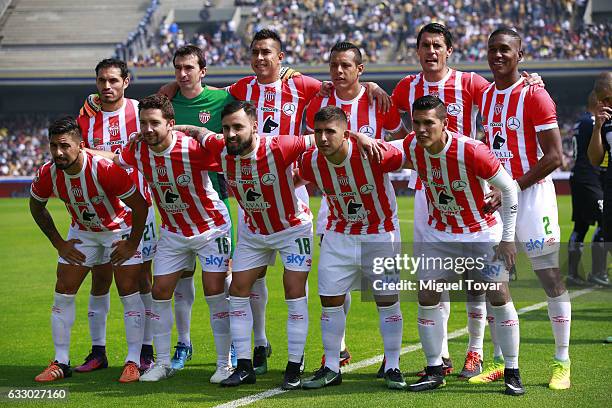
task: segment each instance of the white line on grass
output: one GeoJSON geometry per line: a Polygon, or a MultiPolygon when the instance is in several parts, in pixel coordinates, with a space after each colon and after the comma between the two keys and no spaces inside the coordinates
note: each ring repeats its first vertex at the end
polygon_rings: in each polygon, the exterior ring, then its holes
{"type": "MultiPolygon", "coordinates": [[[[234,408],[248,405],[258,401],[284,393],[289,392],[278,387],[266,391],[231,401],[216,406],[213,408],[234,408]]],[[[384,355],[382,354],[354,363],[342,369],[342,373],[347,373],[376,364],[381,363],[384,355]]],[[[547,305],[547,302],[541,302],[518,309],[517,314],[519,315],[543,308],[547,305]]],[[[456,330],[448,334],[448,339],[453,339],[468,333],[467,327],[456,330]]],[[[422,344],[417,344],[404,347],[401,350],[400,355],[416,351],[422,348],[422,344]]],[[[588,288],[570,293],[570,298],[574,298],[593,291],[593,288],[588,288]]]]}

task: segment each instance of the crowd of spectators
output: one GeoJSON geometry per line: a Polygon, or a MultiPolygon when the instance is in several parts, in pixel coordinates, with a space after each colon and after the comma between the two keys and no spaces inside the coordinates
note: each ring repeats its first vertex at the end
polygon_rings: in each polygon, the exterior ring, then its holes
{"type": "Polygon", "coordinates": [[[338,41],[350,41],[360,46],[368,63],[418,63],[415,48],[418,29],[429,22],[441,22],[449,27],[455,38],[454,53],[450,61],[483,61],[487,55],[485,45],[488,34],[501,25],[515,27],[524,38],[525,59],[565,59],[576,60],[612,58],[612,24],[584,24],[586,0],[387,0],[377,2],[353,0],[255,0],[247,7],[251,11],[239,32],[229,22],[213,28],[212,34],[196,34],[191,38],[186,38],[181,28],[176,23],[163,25],[157,34],[149,40],[149,48],[131,59],[135,66],[170,66],[174,50],[189,41],[201,45],[212,65],[247,65],[250,59],[246,49],[249,40],[256,31],[263,28],[271,28],[279,33],[284,43],[287,63],[318,65],[327,62],[329,49],[338,41]]]}
{"type": "Polygon", "coordinates": [[[18,115],[16,116],[7,117],[0,116],[0,176],[33,176],[38,168],[49,158],[48,147],[48,133],[47,129],[49,121],[48,115],[18,115]]]}

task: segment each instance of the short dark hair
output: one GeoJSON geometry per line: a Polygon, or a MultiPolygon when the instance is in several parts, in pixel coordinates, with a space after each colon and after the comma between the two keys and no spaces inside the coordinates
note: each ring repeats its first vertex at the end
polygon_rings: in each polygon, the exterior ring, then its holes
{"type": "Polygon", "coordinates": [[[421,28],[418,34],[417,39],[417,48],[419,47],[421,38],[424,32],[428,33],[439,34],[443,35],[445,43],[448,49],[453,47],[453,37],[450,31],[444,25],[437,23],[430,23],[421,28]]]}
{"type": "Polygon", "coordinates": [[[282,52],[283,47],[282,42],[278,33],[272,30],[268,29],[262,29],[255,34],[250,45],[250,48],[252,48],[255,42],[267,39],[271,39],[278,43],[279,47],[279,51],[280,49],[282,52]]]}
{"type": "Polygon", "coordinates": [[[514,38],[518,40],[520,48],[522,45],[522,41],[521,37],[516,31],[509,27],[503,26],[502,26],[493,31],[489,37],[488,41],[490,41],[495,37],[499,35],[507,35],[514,38]]]}
{"type": "Polygon", "coordinates": [[[201,48],[195,45],[191,44],[187,44],[177,49],[174,54],[173,59],[173,66],[177,57],[185,57],[191,55],[195,56],[197,59],[199,68],[202,69],[206,67],[206,61],[204,53],[201,48]]]}
{"type": "Polygon", "coordinates": [[[357,65],[361,65],[363,60],[362,55],[360,50],[357,46],[350,42],[342,41],[343,42],[338,42],[332,47],[330,51],[330,55],[335,52],[340,52],[353,51],[354,55],[354,59],[357,65]]]}
{"type": "Polygon", "coordinates": [[[221,113],[221,117],[222,119],[226,116],[237,112],[241,110],[244,110],[248,117],[255,121],[257,118],[257,113],[256,109],[253,104],[247,101],[240,101],[236,100],[231,102],[224,107],[221,113]]]}
{"type": "Polygon", "coordinates": [[[102,69],[112,68],[116,68],[120,69],[122,78],[125,79],[128,77],[129,73],[128,66],[124,61],[114,58],[107,58],[99,62],[95,67],[96,77],[99,75],[99,71],[102,69]]]}
{"type": "Polygon", "coordinates": [[[48,129],[49,139],[51,139],[51,137],[65,134],[69,134],[74,140],[81,141],[82,139],[80,128],[75,118],[71,116],[65,116],[55,120],[50,124],[48,129]]]}
{"type": "Polygon", "coordinates": [[[346,123],[347,119],[346,113],[340,108],[334,105],[328,105],[318,111],[314,116],[314,122],[326,122],[331,120],[335,120],[346,123]]]}
{"type": "Polygon", "coordinates": [[[174,119],[174,110],[171,101],[165,95],[161,94],[155,94],[144,97],[140,100],[138,107],[140,112],[146,109],[157,109],[161,110],[163,118],[167,120],[174,119]]]}
{"type": "Polygon", "coordinates": [[[447,113],[446,108],[442,100],[436,96],[430,95],[426,95],[415,100],[412,106],[412,111],[418,110],[425,111],[435,109],[438,117],[443,120],[447,117],[447,113]]]}

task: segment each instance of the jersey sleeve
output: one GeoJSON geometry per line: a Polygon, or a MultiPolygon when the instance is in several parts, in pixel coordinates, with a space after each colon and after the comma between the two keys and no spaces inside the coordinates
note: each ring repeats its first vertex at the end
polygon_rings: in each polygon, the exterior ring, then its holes
{"type": "Polygon", "coordinates": [[[298,136],[293,137],[285,136],[273,136],[284,160],[284,164],[287,166],[293,163],[307,150],[312,146],[310,137],[303,136],[298,136]]]}
{"type": "Polygon", "coordinates": [[[30,192],[31,196],[35,199],[41,202],[46,202],[52,196],[53,192],[53,187],[51,177],[50,166],[49,162],[43,166],[44,167],[39,168],[35,176],[31,185],[30,192]]]}
{"type": "Polygon", "coordinates": [[[249,81],[254,77],[251,76],[247,77],[241,79],[235,83],[225,88],[226,91],[234,98],[238,100],[246,100],[246,86],[249,81]]]}
{"type": "Polygon", "coordinates": [[[224,144],[220,147],[220,143],[225,141],[222,134],[211,134],[204,138],[202,145],[192,138],[184,136],[185,143],[190,143],[188,147],[192,168],[205,171],[218,172],[222,172],[222,167],[220,161],[221,152],[223,149],[224,144]],[[211,137],[211,141],[207,140],[211,137]]]}
{"type": "Polygon", "coordinates": [[[403,150],[398,148],[391,144],[386,142],[380,141],[379,143],[387,148],[384,152],[383,157],[381,161],[381,168],[383,172],[392,172],[401,169],[404,163],[405,157],[403,150]]]}
{"type": "Polygon", "coordinates": [[[309,76],[303,75],[299,75],[293,80],[302,82],[302,87],[304,94],[304,99],[307,103],[317,95],[321,87],[321,81],[318,80],[309,76]]]}
{"type": "Polygon", "coordinates": [[[548,93],[544,88],[539,87],[532,90],[530,87],[530,92],[532,92],[529,102],[525,107],[529,115],[531,121],[535,128],[536,132],[540,132],[551,129],[558,128],[556,110],[556,105],[548,93]]]}
{"type": "Polygon", "coordinates": [[[98,179],[107,195],[111,196],[115,196],[121,199],[131,196],[137,189],[132,179],[124,169],[105,159],[101,159],[106,163],[100,163],[98,175],[98,179]]]}
{"type": "Polygon", "coordinates": [[[392,103],[401,111],[408,112],[412,111],[409,105],[409,96],[410,82],[415,78],[411,75],[406,77],[399,81],[399,82],[394,89],[391,96],[392,103]]]}
{"type": "Polygon", "coordinates": [[[79,115],[77,119],[77,123],[79,127],[81,133],[85,148],[92,148],[94,147],[90,145],[88,136],[87,135],[89,131],[89,127],[90,125],[89,121],[89,117],[88,117],[84,115],[79,115]]]}
{"type": "Polygon", "coordinates": [[[475,172],[476,176],[484,180],[488,180],[495,176],[499,170],[501,166],[500,160],[498,160],[487,146],[479,142],[475,149],[473,158],[475,167],[475,172]]]}
{"type": "Polygon", "coordinates": [[[473,72],[471,74],[471,87],[470,92],[472,96],[472,99],[476,105],[480,105],[479,104],[482,98],[483,92],[490,86],[490,82],[480,75],[473,72]]]}
{"type": "Polygon", "coordinates": [[[309,103],[306,109],[305,119],[305,123],[307,131],[312,132],[314,131],[314,117],[320,107],[321,101],[320,97],[315,96],[309,103]]]}
{"type": "Polygon", "coordinates": [[[400,114],[397,108],[393,102],[389,110],[385,115],[383,125],[383,129],[390,133],[394,133],[398,132],[401,128],[402,124],[400,114]]]}
{"type": "Polygon", "coordinates": [[[304,154],[300,156],[297,162],[298,164],[298,169],[300,177],[305,180],[311,182],[316,182],[313,171],[312,172],[311,163],[312,155],[314,151],[314,146],[308,150],[304,154]]]}
{"type": "MultiPolygon", "coordinates": [[[[406,136],[402,142],[402,144],[404,155],[404,160],[406,164],[410,167],[414,169],[415,169],[415,165],[414,165],[410,147],[413,141],[416,136],[415,132],[411,132],[410,134],[406,136]]],[[[400,141],[394,141],[396,142],[390,142],[392,143],[396,143],[400,141]]]]}
{"type": "Polygon", "coordinates": [[[134,149],[130,149],[128,146],[124,146],[119,154],[119,160],[120,164],[124,167],[137,167],[135,155],[135,150],[143,147],[141,141],[134,149]]]}

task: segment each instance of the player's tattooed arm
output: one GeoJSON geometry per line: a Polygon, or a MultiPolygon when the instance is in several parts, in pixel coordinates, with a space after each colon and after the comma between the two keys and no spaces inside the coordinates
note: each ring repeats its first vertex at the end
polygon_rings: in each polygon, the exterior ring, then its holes
{"type": "Polygon", "coordinates": [[[595,115],[595,121],[590,141],[587,151],[589,159],[592,165],[596,166],[600,165],[603,160],[605,155],[605,151],[601,137],[601,133],[604,123],[612,118],[612,108],[607,107],[600,103],[598,103],[595,115]]]}
{"type": "Polygon", "coordinates": [[[173,129],[182,132],[191,137],[195,139],[201,144],[206,136],[216,133],[204,127],[200,127],[191,125],[175,125],[173,129]]]}
{"type": "Polygon", "coordinates": [[[46,207],[46,202],[42,202],[30,196],[30,201],[29,205],[31,214],[36,223],[40,229],[47,237],[60,256],[67,261],[74,265],[81,265],[86,259],[85,255],[74,247],[75,243],[81,243],[81,240],[73,239],[66,241],[60,235],[49,212],[46,207]]]}
{"type": "Polygon", "coordinates": [[[158,91],[158,94],[163,94],[171,100],[175,97],[179,89],[179,87],[176,81],[173,81],[166,84],[162,85],[158,91]]]}

